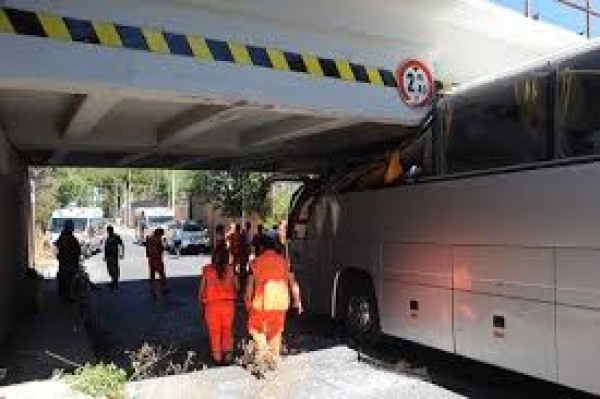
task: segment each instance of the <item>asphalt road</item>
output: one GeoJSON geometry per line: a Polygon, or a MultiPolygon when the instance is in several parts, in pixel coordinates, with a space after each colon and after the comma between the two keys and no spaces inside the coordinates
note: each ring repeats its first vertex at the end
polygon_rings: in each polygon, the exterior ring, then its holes
{"type": "MultiPolygon", "coordinates": [[[[99,360],[115,363],[128,369],[131,365],[126,352],[139,349],[145,342],[174,348],[177,352],[173,359],[180,362],[188,351],[193,351],[198,355],[191,369],[198,369],[208,362],[208,336],[198,308],[196,296],[202,268],[210,259],[206,256],[183,256],[178,258],[165,254],[166,272],[169,280],[170,294],[156,299],[149,294],[148,272],[144,248],[133,243],[133,236],[123,233],[126,250],[125,258],[121,263],[121,282],[118,291],[109,290],[107,284],[110,280],[101,254],[86,260],[86,268],[92,280],[101,289],[93,291],[95,316],[101,332],[94,341],[96,354],[99,360]]],[[[366,351],[373,362],[373,367],[396,364],[406,359],[414,366],[426,368],[431,382],[465,396],[483,398],[523,398],[535,396],[552,397],[576,397],[578,393],[523,376],[402,341],[386,339],[375,348],[366,351]]],[[[325,318],[304,316],[288,318],[285,340],[288,348],[293,352],[311,351],[348,343],[348,339],[340,329],[325,318]]],[[[246,316],[241,302],[236,317],[236,343],[246,338],[245,320],[246,316]]]]}
{"type": "MultiPolygon", "coordinates": [[[[128,232],[122,232],[121,234],[125,247],[125,257],[121,262],[121,281],[126,282],[132,282],[144,280],[148,279],[148,270],[144,247],[134,243],[133,238],[128,232]]],[[[165,254],[165,262],[167,274],[169,278],[192,277],[198,277],[201,273],[203,266],[210,260],[210,256],[185,256],[177,257],[165,254]]],[[[97,254],[85,261],[86,269],[92,281],[101,284],[110,282],[110,278],[101,254],[97,254]]]]}
{"type": "MultiPolygon", "coordinates": [[[[125,246],[125,257],[120,263],[121,279],[118,290],[112,291],[108,286],[110,279],[102,255],[98,254],[86,260],[85,266],[90,278],[100,290],[93,291],[93,304],[96,321],[100,329],[94,340],[96,353],[100,360],[113,362],[127,369],[131,364],[125,352],[139,349],[145,343],[175,348],[179,354],[175,358],[184,358],[188,350],[197,353],[196,368],[209,363],[208,336],[197,302],[197,289],[203,266],[209,262],[209,256],[185,256],[177,257],[165,254],[165,267],[170,291],[166,296],[151,297],[148,280],[148,270],[144,247],[134,244],[132,235],[123,232],[122,236],[125,246]]],[[[313,323],[308,316],[299,319],[290,316],[285,340],[292,351],[304,351],[329,347],[341,342],[341,338],[328,327],[318,327],[319,334],[315,335],[311,333],[313,323]]],[[[235,331],[236,342],[241,342],[246,336],[246,314],[240,300],[236,314],[235,331]]]]}

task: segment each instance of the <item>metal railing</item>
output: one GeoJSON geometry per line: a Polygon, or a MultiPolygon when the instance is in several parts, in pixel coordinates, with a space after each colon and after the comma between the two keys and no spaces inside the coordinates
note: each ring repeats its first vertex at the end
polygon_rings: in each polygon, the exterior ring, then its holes
{"type": "MultiPolygon", "coordinates": [[[[589,38],[592,37],[593,31],[593,25],[594,19],[600,17],[600,11],[595,8],[593,4],[593,0],[554,0],[557,2],[568,8],[581,12],[585,18],[585,29],[579,33],[584,34],[589,38]]],[[[523,5],[523,11],[525,16],[529,18],[538,19],[540,18],[540,13],[533,11],[535,0],[524,0],[523,5]]]]}

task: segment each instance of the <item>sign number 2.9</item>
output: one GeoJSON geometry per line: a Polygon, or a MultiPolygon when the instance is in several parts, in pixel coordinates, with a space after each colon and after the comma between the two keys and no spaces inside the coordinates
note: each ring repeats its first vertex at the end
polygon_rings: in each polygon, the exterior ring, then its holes
{"type": "Polygon", "coordinates": [[[408,60],[400,65],[396,72],[396,78],[399,92],[403,101],[410,106],[425,106],[430,102],[433,94],[433,79],[431,73],[425,64],[417,60],[408,60]]]}

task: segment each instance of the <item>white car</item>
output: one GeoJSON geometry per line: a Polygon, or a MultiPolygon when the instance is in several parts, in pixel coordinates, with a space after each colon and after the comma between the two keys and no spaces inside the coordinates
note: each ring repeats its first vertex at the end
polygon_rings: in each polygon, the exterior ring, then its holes
{"type": "Polygon", "coordinates": [[[200,223],[190,220],[182,223],[172,229],[172,233],[168,235],[167,242],[167,248],[172,254],[190,253],[194,253],[198,254],[203,253],[208,253],[210,250],[210,239],[208,233],[208,229],[200,223]]]}

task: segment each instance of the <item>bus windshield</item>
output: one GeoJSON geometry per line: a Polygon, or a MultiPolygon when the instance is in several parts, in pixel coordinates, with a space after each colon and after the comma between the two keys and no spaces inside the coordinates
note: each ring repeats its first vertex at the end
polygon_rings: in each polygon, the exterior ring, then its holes
{"type": "Polygon", "coordinates": [[[72,220],[74,224],[75,231],[81,232],[86,229],[87,222],[87,218],[52,218],[50,225],[50,231],[54,233],[59,233],[63,230],[65,222],[68,220],[72,220]]]}

